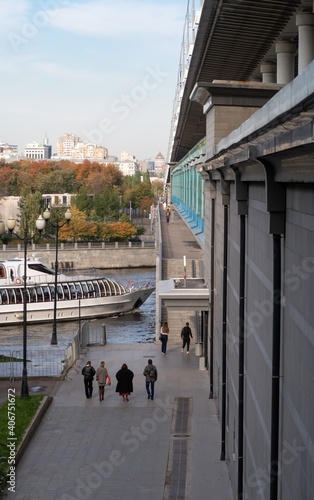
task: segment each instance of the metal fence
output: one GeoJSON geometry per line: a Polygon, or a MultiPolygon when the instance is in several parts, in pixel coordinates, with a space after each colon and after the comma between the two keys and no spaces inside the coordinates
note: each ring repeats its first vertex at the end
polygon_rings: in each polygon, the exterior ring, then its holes
{"type": "MultiPolygon", "coordinates": [[[[93,250],[102,249],[113,250],[120,249],[149,248],[155,248],[155,241],[152,239],[148,240],[138,241],[104,242],[70,242],[62,243],[64,242],[59,242],[58,246],[60,250],[84,250],[88,249],[93,250]]],[[[0,252],[10,252],[23,251],[23,245],[18,243],[19,244],[4,244],[0,245],[0,252]]],[[[55,244],[46,243],[44,244],[37,244],[33,243],[28,246],[33,251],[43,251],[53,249],[55,248],[55,244]]]]}
{"type": "MultiPolygon", "coordinates": [[[[76,362],[79,357],[85,353],[88,346],[95,345],[104,345],[106,342],[106,329],[104,325],[100,328],[90,328],[90,321],[85,321],[82,326],[75,336],[73,340],[66,348],[56,346],[38,347],[34,347],[27,349],[27,373],[28,377],[47,377],[64,378],[69,370],[76,362]]],[[[0,350],[0,378],[4,378],[12,380],[18,379],[22,377],[23,363],[23,347],[13,348],[12,349],[6,348],[0,350]]]]}

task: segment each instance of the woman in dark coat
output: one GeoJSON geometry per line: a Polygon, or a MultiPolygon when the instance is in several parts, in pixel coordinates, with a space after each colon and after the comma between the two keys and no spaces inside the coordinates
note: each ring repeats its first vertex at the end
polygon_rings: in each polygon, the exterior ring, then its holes
{"type": "Polygon", "coordinates": [[[128,368],[126,364],[124,363],[121,368],[116,374],[117,383],[116,390],[123,398],[124,401],[129,401],[128,397],[133,391],[133,381],[134,373],[129,369],[128,368]]]}

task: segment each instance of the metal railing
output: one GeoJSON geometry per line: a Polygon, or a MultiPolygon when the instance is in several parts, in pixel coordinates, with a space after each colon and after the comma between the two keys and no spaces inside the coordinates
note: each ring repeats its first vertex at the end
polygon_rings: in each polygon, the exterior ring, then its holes
{"type": "MultiPolygon", "coordinates": [[[[106,331],[105,324],[97,328],[90,328],[90,321],[85,321],[72,340],[72,341],[66,348],[54,346],[55,347],[38,348],[34,347],[27,349],[27,373],[28,377],[38,378],[43,377],[65,378],[66,374],[82,355],[86,352],[86,347],[94,345],[106,345],[106,331]]],[[[12,347],[12,349],[8,348],[1,349],[0,354],[0,379],[3,378],[13,380],[21,378],[23,367],[23,347],[12,347]]]]}
{"type": "MultiPolygon", "coordinates": [[[[89,249],[93,250],[98,249],[102,249],[115,250],[119,248],[126,249],[139,248],[154,248],[155,244],[155,240],[148,240],[150,241],[118,242],[73,242],[61,243],[57,246],[62,250],[72,250],[89,249]]],[[[23,250],[21,244],[4,244],[0,246],[0,251],[7,252],[15,252],[23,250]]],[[[37,244],[33,243],[35,244],[30,245],[32,251],[43,251],[48,250],[55,249],[55,245],[50,243],[42,244],[37,244]]]]}

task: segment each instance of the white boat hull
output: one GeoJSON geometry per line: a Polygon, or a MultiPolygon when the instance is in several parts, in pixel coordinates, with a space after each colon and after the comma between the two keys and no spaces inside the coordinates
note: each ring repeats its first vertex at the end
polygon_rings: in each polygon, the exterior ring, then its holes
{"type": "MultiPolygon", "coordinates": [[[[124,295],[108,297],[97,297],[57,301],[57,312],[56,319],[59,321],[64,321],[92,319],[122,314],[129,312],[140,307],[154,291],[153,287],[144,289],[136,290],[124,295]]],[[[52,322],[54,313],[53,309],[54,305],[53,301],[45,302],[27,303],[27,323],[43,323],[52,322]]],[[[3,304],[0,308],[0,326],[9,326],[23,323],[23,304],[3,304]]]]}
{"type": "Polygon", "coordinates": [[[27,323],[45,323],[54,321],[54,308],[56,304],[56,321],[63,321],[96,318],[123,314],[139,308],[155,290],[147,284],[141,287],[128,287],[110,278],[90,276],[73,276],[59,275],[39,261],[32,259],[27,260],[25,270],[23,259],[13,259],[0,262],[0,326],[9,326],[24,323],[24,303],[26,299],[26,317],[27,323]]]}

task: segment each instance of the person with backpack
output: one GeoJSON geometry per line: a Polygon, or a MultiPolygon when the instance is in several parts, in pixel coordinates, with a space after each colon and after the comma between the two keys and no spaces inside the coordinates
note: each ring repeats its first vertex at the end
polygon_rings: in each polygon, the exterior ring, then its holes
{"type": "Polygon", "coordinates": [[[191,333],[191,328],[189,327],[189,323],[187,322],[185,326],[182,328],[181,333],[181,337],[183,340],[182,348],[182,352],[184,352],[185,345],[187,348],[187,353],[189,353],[190,343],[190,338],[193,338],[192,331],[191,333]]]}
{"type": "Polygon", "coordinates": [[[148,364],[144,369],[143,374],[146,378],[146,388],[148,399],[154,400],[154,385],[157,380],[158,374],[156,366],[154,365],[153,364],[151,359],[148,360],[148,364]]]}
{"type": "Polygon", "coordinates": [[[96,372],[94,368],[91,364],[91,361],[87,361],[86,365],[85,366],[82,370],[82,375],[84,376],[85,394],[87,399],[92,398],[93,388],[93,382],[96,372]]]}

